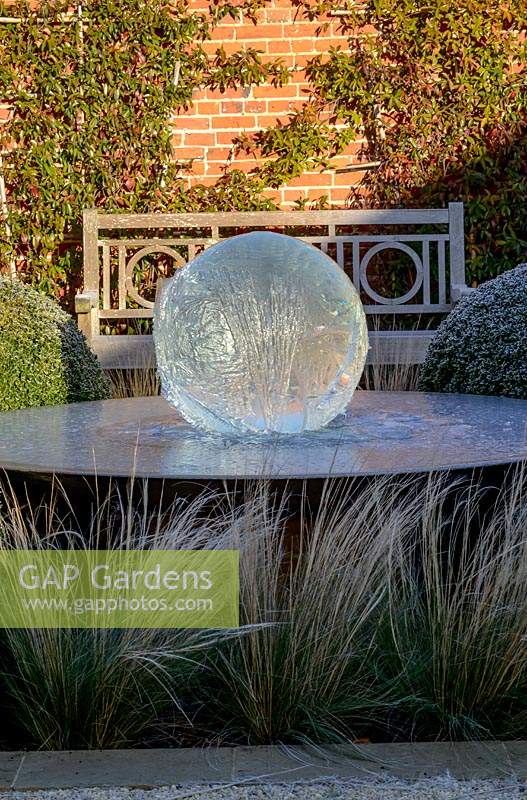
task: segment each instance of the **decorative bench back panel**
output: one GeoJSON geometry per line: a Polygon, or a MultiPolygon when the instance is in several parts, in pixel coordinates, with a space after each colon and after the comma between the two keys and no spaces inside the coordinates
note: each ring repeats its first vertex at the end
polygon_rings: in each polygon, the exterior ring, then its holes
{"type": "Polygon", "coordinates": [[[267,212],[228,212],[168,214],[105,214],[93,209],[85,210],[83,219],[84,291],[76,299],[80,325],[97,350],[97,338],[101,332],[101,322],[108,325],[120,320],[147,320],[152,317],[156,278],[167,276],[166,264],[178,268],[221,239],[250,230],[268,229],[293,235],[322,249],[346,271],[361,295],[367,315],[446,313],[466,290],[465,279],[463,217],[463,203],[451,203],[446,209],[410,209],[267,212]],[[396,257],[404,263],[403,272],[410,277],[403,294],[392,296],[383,282],[382,260],[396,257]],[[162,255],[165,267],[148,267],[146,271],[141,268],[152,254],[162,255]],[[146,297],[144,287],[150,284],[150,294],[146,297]],[[135,282],[142,271],[141,287],[135,282]]]}

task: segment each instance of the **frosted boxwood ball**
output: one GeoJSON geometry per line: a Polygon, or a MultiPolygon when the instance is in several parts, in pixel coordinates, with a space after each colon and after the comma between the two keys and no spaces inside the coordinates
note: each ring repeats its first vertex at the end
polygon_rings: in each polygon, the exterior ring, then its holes
{"type": "Polygon", "coordinates": [[[224,239],[178,271],[175,277],[164,282],[158,294],[154,316],[154,339],[163,395],[189,422],[208,431],[226,433],[293,433],[321,428],[347,407],[362,373],[368,348],[366,319],[358,293],[344,271],[333,260],[313,246],[291,237],[269,232],[254,232],[224,239]]]}

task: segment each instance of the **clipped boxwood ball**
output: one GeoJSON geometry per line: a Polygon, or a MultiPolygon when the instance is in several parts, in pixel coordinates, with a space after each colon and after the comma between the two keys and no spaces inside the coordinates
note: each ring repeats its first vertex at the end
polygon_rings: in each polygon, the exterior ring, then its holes
{"type": "Polygon", "coordinates": [[[109,398],[111,394],[109,380],[102,370],[96,356],[89,348],[86,340],[73,319],[55,303],[32,288],[16,280],[0,277],[0,411],[30,407],[109,398]]]}
{"type": "Polygon", "coordinates": [[[430,345],[420,378],[419,388],[423,391],[452,392],[487,395],[498,395],[527,399],[527,264],[523,264],[483,284],[468,296],[464,297],[442,323],[430,345]]]}

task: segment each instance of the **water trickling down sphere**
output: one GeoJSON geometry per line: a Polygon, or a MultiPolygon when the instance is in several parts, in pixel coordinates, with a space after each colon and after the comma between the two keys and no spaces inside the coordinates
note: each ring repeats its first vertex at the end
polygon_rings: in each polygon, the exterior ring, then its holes
{"type": "Polygon", "coordinates": [[[228,238],[205,251],[161,286],[154,311],[154,338],[163,396],[197,427],[213,432],[230,433],[269,432],[291,433],[319,429],[345,409],[352,396],[363,369],[368,347],[366,320],[358,293],[342,269],[330,258],[311,245],[294,238],[270,232],[255,232],[228,238]]]}

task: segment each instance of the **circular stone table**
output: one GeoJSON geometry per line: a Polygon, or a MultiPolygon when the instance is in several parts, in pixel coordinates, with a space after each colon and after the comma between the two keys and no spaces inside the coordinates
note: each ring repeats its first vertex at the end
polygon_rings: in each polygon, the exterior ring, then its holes
{"type": "Polygon", "coordinates": [[[423,473],[438,470],[459,470],[512,463],[527,459],[527,401],[483,396],[358,391],[348,411],[323,430],[295,435],[257,435],[230,437],[200,432],[188,425],[166,401],[158,397],[91,402],[0,413],[0,469],[41,474],[88,475],[200,481],[270,478],[279,480],[423,473]]]}

